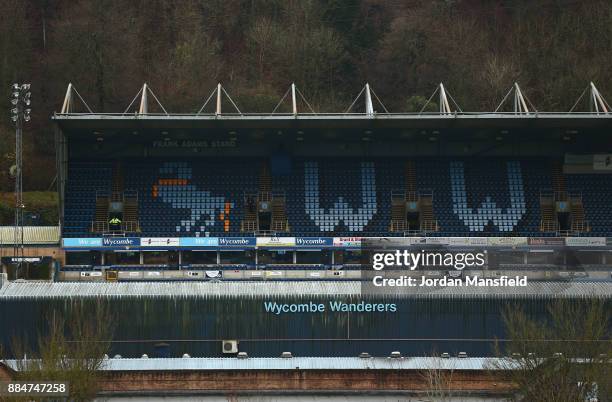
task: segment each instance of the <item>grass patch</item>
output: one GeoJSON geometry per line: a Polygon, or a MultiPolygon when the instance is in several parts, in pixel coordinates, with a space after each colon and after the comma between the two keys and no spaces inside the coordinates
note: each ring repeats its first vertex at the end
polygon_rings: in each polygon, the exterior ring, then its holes
{"type": "MultiPolygon", "coordinates": [[[[58,221],[58,196],[57,192],[48,191],[48,192],[37,191],[33,192],[24,192],[23,196],[26,213],[34,213],[40,215],[40,223],[46,225],[57,225],[58,221]]],[[[15,201],[13,193],[4,192],[0,194],[0,224],[5,225],[13,224],[14,220],[14,207],[15,201]]]]}

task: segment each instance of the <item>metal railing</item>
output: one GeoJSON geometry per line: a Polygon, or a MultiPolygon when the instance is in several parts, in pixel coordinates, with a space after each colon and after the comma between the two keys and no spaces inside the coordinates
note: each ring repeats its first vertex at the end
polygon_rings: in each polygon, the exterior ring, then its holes
{"type": "Polygon", "coordinates": [[[91,232],[94,233],[112,234],[115,233],[136,233],[140,231],[139,221],[123,221],[120,225],[120,229],[115,230],[111,230],[111,225],[106,221],[91,221],[91,232]]]}
{"type": "Polygon", "coordinates": [[[261,202],[270,202],[272,199],[272,193],[270,192],[259,192],[258,195],[258,201],[261,202]]]}
{"type": "Polygon", "coordinates": [[[129,198],[138,200],[138,191],[136,190],[124,190],[123,193],[123,198],[125,199],[129,198]]]}
{"type": "Polygon", "coordinates": [[[518,114],[514,112],[496,111],[482,111],[478,112],[456,111],[451,114],[446,113],[422,111],[424,112],[409,112],[395,113],[377,112],[373,114],[350,112],[319,112],[315,113],[301,112],[296,114],[290,113],[226,113],[159,113],[153,112],[128,114],[119,112],[113,113],[73,112],[66,113],[54,112],[53,118],[88,116],[111,116],[129,119],[148,117],[171,119],[175,117],[190,117],[203,120],[216,119],[224,117],[233,118],[239,117],[248,118],[289,118],[293,119],[302,117],[307,118],[344,118],[348,117],[393,118],[417,118],[421,117],[456,118],[466,117],[479,118],[488,118],[497,117],[523,119],[534,119],[540,117],[546,118],[555,117],[565,118],[591,116],[595,118],[611,118],[612,114],[596,113],[595,111],[583,112],[574,111],[570,112],[550,112],[534,111],[528,114],[518,114]]]}
{"type": "Polygon", "coordinates": [[[540,189],[540,202],[549,202],[566,201],[577,202],[582,201],[582,195],[581,191],[576,190],[562,191],[554,191],[551,189],[540,189]]]}
{"type": "Polygon", "coordinates": [[[257,229],[257,222],[253,220],[249,220],[247,221],[243,221],[241,225],[242,232],[250,232],[254,233],[257,229]]]}
{"type": "Polygon", "coordinates": [[[93,233],[104,233],[109,231],[109,223],[105,221],[92,221],[91,223],[91,227],[90,231],[93,233]]]}
{"type": "Polygon", "coordinates": [[[119,191],[115,191],[111,193],[111,199],[110,197],[111,202],[122,202],[124,197],[123,198],[123,193],[119,191]]]}
{"type": "Polygon", "coordinates": [[[288,222],[287,218],[282,220],[276,220],[272,222],[272,230],[276,232],[283,232],[287,231],[288,226],[288,222]]]}
{"type": "Polygon", "coordinates": [[[585,232],[591,231],[590,230],[590,224],[588,220],[577,220],[572,222],[571,226],[571,230],[576,233],[585,232]]]}
{"type": "Polygon", "coordinates": [[[422,189],[417,191],[395,190],[391,190],[391,200],[394,201],[418,202],[422,198],[429,198],[433,200],[433,190],[429,189],[422,189]]]}
{"type": "Polygon", "coordinates": [[[418,194],[419,198],[426,198],[424,197],[430,198],[433,202],[434,194],[434,193],[432,189],[420,189],[419,191],[418,189],[418,194]]]}
{"type": "Polygon", "coordinates": [[[438,232],[439,230],[438,220],[423,220],[422,222],[421,220],[420,231],[423,233],[438,232]]]}
{"type": "Polygon", "coordinates": [[[407,221],[405,220],[401,220],[393,219],[391,222],[390,228],[391,232],[405,232],[409,229],[409,225],[407,221]]]}
{"type": "Polygon", "coordinates": [[[540,231],[543,232],[558,232],[559,230],[559,222],[554,220],[541,220],[540,223],[540,231]]]}
{"type": "Polygon", "coordinates": [[[243,198],[246,205],[248,198],[258,202],[269,202],[276,199],[280,199],[284,200],[286,198],[285,191],[279,190],[272,191],[268,192],[262,192],[251,190],[249,190],[244,192],[243,198]]]}
{"type": "Polygon", "coordinates": [[[139,221],[124,221],[121,223],[121,227],[124,232],[139,232],[140,230],[139,221]]]}
{"type": "Polygon", "coordinates": [[[417,237],[423,234],[421,232],[420,230],[409,229],[403,232],[403,234],[404,237],[417,237]]]}

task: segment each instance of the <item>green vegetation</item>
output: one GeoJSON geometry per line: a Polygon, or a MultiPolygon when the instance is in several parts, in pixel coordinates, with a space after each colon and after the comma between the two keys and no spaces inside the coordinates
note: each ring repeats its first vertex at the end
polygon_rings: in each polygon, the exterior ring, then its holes
{"type": "MultiPolygon", "coordinates": [[[[317,111],[344,111],[367,80],[391,112],[418,110],[441,81],[465,111],[494,109],[513,82],[517,80],[539,110],[568,110],[591,79],[605,95],[612,93],[612,76],[608,73],[612,52],[612,3],[606,0],[578,1],[561,0],[507,1],[436,0],[426,1],[370,0],[73,0],[0,0],[0,88],[6,88],[5,96],[0,96],[0,110],[9,110],[8,87],[14,81],[33,83],[33,119],[25,132],[25,189],[32,190],[47,189],[55,176],[53,133],[48,117],[59,108],[68,82],[73,83],[95,112],[122,112],[144,82],[148,83],[170,112],[196,112],[218,81],[223,83],[243,111],[271,111],[293,80],[317,111]]],[[[12,161],[13,135],[8,113],[0,113],[0,190],[10,191],[11,181],[7,173],[12,161]]]]}
{"type": "MultiPolygon", "coordinates": [[[[40,225],[57,225],[59,220],[58,213],[58,197],[56,192],[24,192],[24,201],[26,213],[34,213],[40,215],[40,225]]],[[[13,193],[0,193],[0,225],[11,225],[14,221],[14,206],[15,202],[13,193]]]]}

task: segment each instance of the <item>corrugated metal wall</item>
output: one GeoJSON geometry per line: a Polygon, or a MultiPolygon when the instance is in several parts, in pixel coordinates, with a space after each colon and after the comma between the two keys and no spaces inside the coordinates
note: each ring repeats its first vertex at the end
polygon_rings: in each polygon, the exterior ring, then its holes
{"type": "MultiPolygon", "coordinates": [[[[182,297],[170,298],[141,297],[112,299],[64,299],[42,300],[38,299],[4,300],[0,304],[0,339],[3,345],[9,345],[11,337],[26,334],[31,337],[41,330],[42,324],[55,313],[64,311],[69,319],[72,303],[83,303],[92,311],[95,304],[109,302],[116,317],[116,329],[112,352],[131,357],[155,353],[155,344],[164,341],[170,345],[170,354],[179,356],[186,352],[193,356],[222,356],[220,339],[236,339],[240,341],[239,350],[248,352],[250,356],[277,356],[284,351],[290,351],[296,356],[354,356],[364,351],[381,356],[398,349],[405,355],[430,355],[433,351],[450,353],[464,351],[473,356],[492,356],[492,339],[504,337],[501,310],[514,301],[478,299],[469,300],[451,299],[432,300],[422,299],[396,299],[398,312],[392,313],[292,313],[277,315],[265,312],[263,301],[288,302],[305,302],[304,298],[276,296],[272,298],[211,296],[207,298],[182,297]]],[[[534,299],[515,301],[529,312],[538,315],[545,314],[547,301],[534,299]]],[[[309,297],[308,301],[327,304],[331,300],[337,301],[358,302],[365,299],[357,296],[325,297],[309,297]]],[[[382,303],[395,302],[387,299],[382,303]]],[[[366,301],[376,302],[375,298],[366,301]]]]}

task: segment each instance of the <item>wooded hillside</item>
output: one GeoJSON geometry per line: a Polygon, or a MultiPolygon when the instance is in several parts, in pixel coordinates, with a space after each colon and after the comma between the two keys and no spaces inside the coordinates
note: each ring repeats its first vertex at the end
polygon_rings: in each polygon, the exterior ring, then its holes
{"type": "Polygon", "coordinates": [[[221,80],[243,111],[271,111],[293,80],[317,111],[343,111],[368,80],[390,111],[414,111],[442,80],[464,111],[493,110],[513,81],[518,81],[538,109],[567,111],[590,80],[595,81],[603,95],[612,93],[612,1],[525,0],[487,1],[467,0],[329,0],[0,0],[0,88],[6,88],[0,100],[0,157],[0,191],[12,188],[7,171],[12,162],[13,131],[9,121],[9,87],[13,81],[33,83],[33,121],[28,125],[24,142],[26,166],[24,181],[27,190],[48,189],[54,175],[53,139],[49,116],[59,109],[68,81],[73,83],[96,112],[122,112],[142,85],[147,81],[170,112],[193,112],[199,108],[216,83],[221,80]]]}

